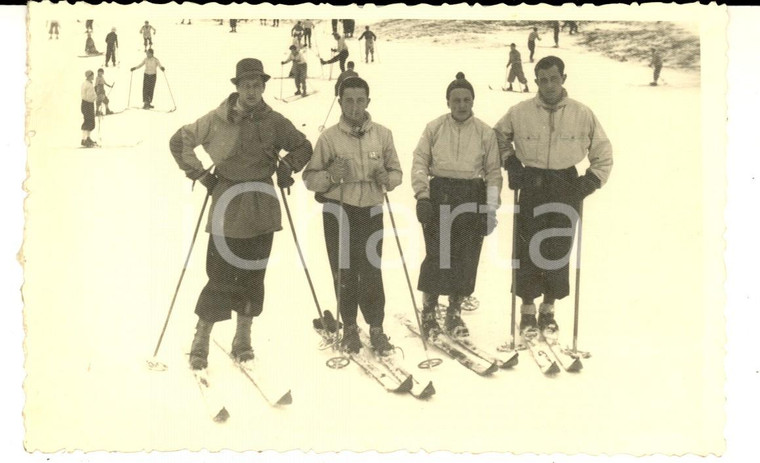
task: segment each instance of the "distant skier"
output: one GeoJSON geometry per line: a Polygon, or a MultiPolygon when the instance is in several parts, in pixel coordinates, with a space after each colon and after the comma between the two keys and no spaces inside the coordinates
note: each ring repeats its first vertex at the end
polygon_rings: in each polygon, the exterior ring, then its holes
{"type": "Polygon", "coordinates": [[[303,50],[294,45],[289,46],[290,54],[286,60],[280,63],[283,65],[293,61],[293,65],[291,71],[295,80],[296,91],[294,95],[307,95],[306,84],[306,80],[308,71],[306,58],[304,54],[303,50]]]}
{"type": "Polygon", "coordinates": [[[230,29],[229,33],[234,33],[238,32],[236,30],[238,20],[236,19],[230,19],[229,21],[230,29]]]}
{"type": "Polygon", "coordinates": [[[358,39],[359,41],[365,38],[365,63],[368,63],[369,56],[371,55],[372,62],[374,62],[374,44],[378,37],[371,31],[369,26],[365,26],[365,30],[358,39]]]}
{"type": "Polygon", "coordinates": [[[516,44],[511,42],[510,46],[509,61],[506,66],[509,71],[507,80],[510,86],[505,91],[513,91],[513,87],[512,84],[515,78],[524,86],[523,92],[529,92],[529,90],[526,77],[524,75],[520,53],[516,48],[516,44]]]}
{"type": "Polygon", "coordinates": [[[86,78],[81,87],[81,102],[80,109],[84,119],[81,127],[82,135],[81,146],[88,148],[93,147],[98,145],[90,138],[91,131],[95,129],[95,104],[97,97],[93,84],[94,75],[93,71],[89,70],[85,72],[86,78]]]}
{"type": "Polygon", "coordinates": [[[188,18],[187,23],[185,23],[185,19],[182,19],[180,24],[183,25],[192,25],[191,19],[189,19],[188,18]]]}
{"type": "Polygon", "coordinates": [[[118,47],[118,37],[116,33],[116,29],[114,26],[106,37],[105,41],[107,46],[106,50],[105,61],[105,66],[108,67],[109,60],[112,62],[113,66],[116,66],[116,50],[118,47]]]}
{"type": "Polygon", "coordinates": [[[152,49],[148,49],[146,52],[146,58],[137,66],[131,68],[132,72],[145,65],[143,84],[143,100],[144,104],[143,109],[151,109],[155,106],[151,105],[153,98],[158,68],[165,72],[165,67],[161,65],[160,61],[154,57],[154,53],[152,49]]]}
{"type": "Polygon", "coordinates": [[[402,183],[402,173],[391,130],[373,121],[366,109],[370,101],[369,83],[358,77],[345,79],[340,89],[339,98],[342,114],[339,123],[324,130],[316,143],[313,157],[304,170],[303,178],[307,188],[318,194],[323,202],[323,224],[326,246],[336,294],[340,294],[338,309],[344,323],[341,347],[348,352],[358,352],[362,346],[358,333],[357,318],[359,307],[369,327],[371,347],[381,355],[391,354],[394,349],[383,329],[385,310],[385,296],[381,271],[384,191],[390,191],[402,183]]]}
{"type": "Polygon", "coordinates": [[[112,89],[113,85],[106,82],[104,76],[104,71],[102,68],[98,70],[98,74],[95,80],[94,87],[96,94],[96,115],[101,116],[104,114],[101,110],[101,105],[105,106],[105,115],[110,115],[114,113],[108,107],[109,101],[105,91],[105,85],[112,89]]]}
{"type": "Polygon", "coordinates": [[[56,41],[59,37],[59,22],[56,20],[51,20],[49,26],[49,39],[52,39],[54,34],[56,39],[56,41]]]}
{"type": "Polygon", "coordinates": [[[338,76],[335,86],[335,96],[339,95],[340,86],[341,86],[344,80],[350,77],[359,77],[358,73],[354,71],[355,63],[352,61],[347,61],[347,69],[338,76]]]}
{"type": "Polygon", "coordinates": [[[577,34],[578,32],[578,26],[576,21],[564,21],[563,25],[562,25],[561,29],[564,30],[565,27],[568,27],[569,31],[569,35],[577,34]]]}
{"type": "Polygon", "coordinates": [[[338,22],[340,20],[334,19],[331,20],[332,31],[332,35],[337,34],[337,30],[338,22]]]}
{"type": "Polygon", "coordinates": [[[279,24],[280,20],[278,19],[273,19],[272,22],[272,27],[279,27],[279,24]]]}
{"type": "Polygon", "coordinates": [[[150,22],[146,20],[140,30],[144,40],[144,46],[145,50],[146,50],[153,45],[152,39],[152,35],[157,33],[155,28],[148,23],[150,22]]]}
{"type": "Polygon", "coordinates": [[[91,19],[87,19],[89,20],[86,20],[86,32],[93,32],[93,22],[95,22],[91,19]]]}
{"type": "Polygon", "coordinates": [[[352,38],[353,36],[354,31],[355,27],[355,20],[351,19],[343,19],[342,21],[343,25],[344,37],[347,38],[352,38]]]}
{"type": "Polygon", "coordinates": [[[325,60],[320,57],[320,61],[322,65],[333,63],[339,60],[339,64],[341,72],[345,71],[345,63],[349,55],[349,51],[347,45],[346,47],[345,39],[336,33],[333,36],[337,43],[336,48],[332,48],[331,51],[338,53],[329,60],[325,60]]]}
{"type": "Polygon", "coordinates": [[[85,54],[91,56],[99,55],[101,54],[96,48],[95,43],[91,36],[91,32],[90,34],[88,31],[85,46],[85,54]]]}
{"type": "Polygon", "coordinates": [[[563,85],[567,78],[563,61],[555,56],[546,56],[534,66],[539,93],[533,98],[512,106],[495,126],[503,167],[507,170],[510,189],[519,190],[519,211],[517,215],[516,239],[517,245],[515,252],[519,265],[513,289],[522,300],[520,331],[540,329],[558,329],[554,316],[554,302],[569,295],[569,256],[572,249],[573,235],[555,232],[575,228],[574,216],[585,198],[606,183],[613,165],[612,146],[596,116],[588,107],[568,97],[563,85]],[[588,158],[590,165],[584,175],[578,176],[576,165],[588,158]],[[539,315],[537,320],[534,299],[542,295],[544,299],[538,310],[539,315]],[[545,208],[541,213],[537,207],[545,208]]]}
{"type": "Polygon", "coordinates": [[[649,84],[657,87],[659,78],[663,63],[661,55],[656,48],[652,47],[651,50],[651,54],[650,67],[653,68],[653,81],[649,84]]]}
{"type": "Polygon", "coordinates": [[[529,35],[528,42],[528,48],[530,52],[530,63],[534,62],[535,42],[537,40],[541,40],[538,34],[538,30],[534,26],[532,31],[529,35]]]}
{"type": "Polygon", "coordinates": [[[426,337],[438,335],[442,330],[435,318],[439,295],[448,295],[448,304],[444,326],[445,331],[455,338],[470,336],[461,314],[462,302],[474,292],[479,261],[484,237],[490,234],[496,226],[495,212],[498,208],[502,182],[500,155],[496,137],[490,126],[474,116],[472,109],[475,97],[473,88],[460,71],[446,89],[446,101],[450,111],[427,124],[413,153],[412,186],[417,203],[417,217],[423,228],[426,254],[421,265],[417,289],[422,292],[423,309],[421,319],[422,334],[426,337]],[[462,213],[453,212],[448,222],[443,214],[467,207],[472,208],[462,213]],[[449,236],[448,242],[442,240],[449,236]]]}
{"type": "Polygon", "coordinates": [[[265,19],[260,19],[260,25],[267,26],[267,21],[269,20],[265,19]]]}
{"type": "Polygon", "coordinates": [[[246,57],[237,63],[235,77],[230,80],[237,88],[218,107],[196,121],[181,127],[170,139],[169,146],[175,161],[190,179],[200,181],[213,196],[206,230],[209,234],[206,262],[207,283],[200,294],[195,309],[198,320],[190,351],[189,366],[197,371],[207,367],[211,332],[215,323],[230,319],[233,311],[237,312],[236,329],[230,352],[238,362],[246,362],[255,358],[250,336],[253,319],[263,312],[265,290],[264,281],[275,232],[282,230],[280,208],[272,177],[276,173],[277,187],[285,189],[293,184],[292,174],[302,169],[312,156],[312,144],[290,121],[267,105],[262,97],[269,79],[260,60],[246,57]],[[216,169],[214,174],[205,169],[194,150],[200,145],[208,154],[216,169]],[[289,152],[279,162],[278,155],[282,150],[289,152]],[[220,205],[231,194],[231,201],[220,205]]]}
{"type": "Polygon", "coordinates": [[[312,48],[311,36],[312,38],[312,32],[314,28],[314,24],[312,20],[307,19],[303,21],[303,26],[304,34],[303,36],[304,40],[304,44],[308,46],[308,48],[312,48]]]}
{"type": "Polygon", "coordinates": [[[291,30],[291,35],[293,38],[293,44],[299,47],[302,45],[302,39],[304,34],[304,30],[303,25],[301,21],[297,21],[291,30]]]}
{"type": "Polygon", "coordinates": [[[558,48],[559,47],[559,43],[560,25],[559,21],[552,21],[553,32],[554,40],[555,43],[554,48],[558,48]]]}

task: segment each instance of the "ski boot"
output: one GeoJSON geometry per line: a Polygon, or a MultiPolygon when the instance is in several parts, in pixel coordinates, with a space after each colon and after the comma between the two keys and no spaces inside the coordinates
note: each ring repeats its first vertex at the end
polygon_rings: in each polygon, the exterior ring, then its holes
{"type": "Polygon", "coordinates": [[[207,360],[209,351],[210,334],[214,324],[213,322],[208,322],[199,318],[196,326],[196,330],[194,338],[192,342],[189,360],[191,369],[196,370],[201,370],[206,368],[208,364],[207,360]]]}
{"type": "Polygon", "coordinates": [[[529,93],[530,91],[527,85],[526,84],[523,90],[524,93],[529,93]]]}
{"type": "Polygon", "coordinates": [[[531,330],[536,330],[537,326],[536,314],[536,308],[534,304],[523,304],[521,307],[521,318],[519,327],[521,336],[525,332],[531,330]]]}
{"type": "Polygon", "coordinates": [[[449,296],[449,305],[447,309],[445,320],[445,329],[453,338],[460,338],[469,336],[469,332],[461,317],[461,304],[464,297],[458,296],[449,296]]]}
{"type": "Polygon", "coordinates": [[[554,317],[554,308],[553,304],[548,304],[542,303],[539,308],[538,327],[541,332],[548,330],[552,332],[558,331],[558,325],[554,317]]]}
{"type": "Polygon", "coordinates": [[[370,327],[370,342],[372,347],[378,355],[383,356],[387,356],[393,353],[395,347],[389,343],[389,338],[383,331],[382,325],[377,327],[370,327]]]}
{"type": "Polygon", "coordinates": [[[507,87],[506,91],[514,91],[513,88],[512,84],[510,84],[508,88],[507,87]]]}
{"type": "Polygon", "coordinates": [[[361,349],[362,345],[359,336],[358,329],[357,325],[353,324],[354,325],[345,325],[343,329],[343,336],[341,340],[341,348],[345,351],[349,353],[358,353],[361,349]]]}
{"type": "Polygon", "coordinates": [[[251,346],[251,327],[253,317],[238,314],[237,319],[237,327],[235,335],[233,339],[231,353],[235,360],[240,363],[254,359],[254,352],[251,346]]]}
{"type": "Polygon", "coordinates": [[[442,331],[436,319],[436,310],[438,307],[438,295],[424,293],[422,294],[423,304],[423,308],[421,314],[421,333],[426,339],[434,338],[441,334],[442,331]]]}

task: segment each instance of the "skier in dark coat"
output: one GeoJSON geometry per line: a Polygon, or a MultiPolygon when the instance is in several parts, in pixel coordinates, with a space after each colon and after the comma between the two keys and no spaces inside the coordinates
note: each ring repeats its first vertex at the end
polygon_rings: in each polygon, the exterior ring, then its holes
{"type": "Polygon", "coordinates": [[[292,123],[265,103],[262,96],[270,76],[265,73],[260,59],[246,58],[237,63],[235,77],[231,79],[237,90],[222,102],[220,106],[194,122],[183,126],[170,139],[170,150],[177,163],[189,178],[200,181],[213,196],[206,231],[210,233],[206,261],[206,271],[209,279],[199,296],[195,312],[199,316],[190,352],[190,367],[197,370],[206,368],[211,333],[214,323],[230,319],[232,310],[237,312],[237,326],[230,353],[240,362],[252,360],[254,356],[251,340],[251,326],[253,318],[262,314],[264,302],[264,278],[275,232],[282,230],[280,208],[272,177],[276,172],[278,188],[289,188],[293,183],[292,174],[302,169],[311,158],[313,146],[292,123]],[[194,150],[202,145],[215,165],[215,172],[205,169],[194,150]],[[278,155],[282,149],[289,153],[280,160],[278,155]]]}
{"type": "Polygon", "coordinates": [[[105,66],[108,67],[109,59],[115,67],[116,63],[116,50],[118,47],[118,37],[116,33],[116,29],[114,26],[106,37],[105,41],[107,46],[106,51],[105,62],[105,66]]]}

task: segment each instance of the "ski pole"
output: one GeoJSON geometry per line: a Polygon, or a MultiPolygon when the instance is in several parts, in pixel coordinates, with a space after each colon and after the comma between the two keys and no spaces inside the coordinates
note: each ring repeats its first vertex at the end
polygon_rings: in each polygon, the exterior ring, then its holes
{"type": "MultiPolygon", "coordinates": [[[[194,231],[190,246],[170,305],[164,324],[154,351],[153,358],[148,361],[149,368],[155,370],[165,370],[168,368],[156,359],[163,338],[168,325],[169,320],[182,282],[187,268],[202,220],[204,215],[208,200],[211,195],[211,190],[209,190],[206,195],[194,231]]],[[[205,171],[204,175],[208,174],[214,166],[213,165],[205,171]]]]}
{"type": "Polygon", "coordinates": [[[172,99],[173,109],[169,112],[174,112],[177,108],[169,82],[165,71],[163,71],[163,73],[171,99],[172,99]]]}
{"type": "Polygon", "coordinates": [[[323,123],[323,124],[318,127],[318,131],[321,132],[323,131],[328,118],[338,97],[337,95],[336,95],[330,107],[323,123]]]}
{"type": "Polygon", "coordinates": [[[128,101],[126,107],[129,108],[131,103],[131,96],[132,80],[134,71],[131,71],[130,76],[130,80],[128,96],[128,101]]]}
{"type": "Polygon", "coordinates": [[[416,319],[420,332],[426,359],[426,360],[417,365],[419,368],[428,369],[432,368],[441,364],[442,360],[439,358],[430,358],[426,340],[422,330],[421,323],[408,270],[405,260],[393,213],[387,192],[384,191],[384,195],[392,225],[393,230],[403,267],[416,319]]]}
{"type": "Polygon", "coordinates": [[[577,353],[577,340],[578,334],[579,312],[580,285],[581,269],[581,258],[582,236],[582,231],[583,201],[581,200],[578,210],[578,226],[576,260],[576,276],[575,287],[574,310],[573,344],[573,353],[577,353]]]}
{"type": "Polygon", "coordinates": [[[278,99],[282,100],[283,98],[283,90],[284,70],[284,65],[281,64],[280,83],[280,98],[278,99]]]}
{"type": "MultiPolygon", "coordinates": [[[[340,208],[339,212],[338,237],[337,287],[338,285],[337,294],[336,326],[340,328],[341,309],[341,305],[343,293],[342,288],[342,271],[343,243],[342,237],[344,208],[344,185],[342,177],[340,183],[340,193],[339,202],[340,208]]],[[[335,342],[337,343],[339,339],[337,336],[335,342]]]]}
{"type": "Polygon", "coordinates": [[[511,297],[511,318],[510,333],[511,339],[510,346],[511,350],[515,350],[515,342],[516,334],[515,330],[516,320],[516,287],[517,267],[516,263],[517,255],[516,251],[517,247],[517,221],[518,193],[518,189],[514,189],[513,210],[513,222],[512,226],[513,230],[512,251],[512,260],[511,264],[512,268],[511,297]]]}

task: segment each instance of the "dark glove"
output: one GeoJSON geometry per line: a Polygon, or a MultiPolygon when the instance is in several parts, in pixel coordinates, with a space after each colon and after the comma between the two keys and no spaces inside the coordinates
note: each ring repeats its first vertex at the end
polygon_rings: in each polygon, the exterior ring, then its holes
{"type": "Polygon", "coordinates": [[[424,225],[431,223],[434,217],[434,211],[432,202],[427,198],[422,198],[417,200],[416,211],[417,218],[420,223],[424,225]]]}
{"type": "Polygon", "coordinates": [[[525,187],[527,174],[526,169],[519,160],[516,155],[511,155],[504,161],[504,169],[507,170],[508,176],[508,185],[510,189],[515,190],[521,189],[525,187]]]}
{"type": "Polygon", "coordinates": [[[165,69],[165,67],[161,67],[161,70],[165,72],[166,67],[165,69]]]}
{"type": "Polygon", "coordinates": [[[597,189],[601,187],[601,181],[593,174],[589,172],[584,175],[580,176],[573,181],[572,186],[573,194],[578,201],[584,200],[587,196],[591,194],[597,189]]]}
{"type": "Polygon", "coordinates": [[[294,184],[294,180],[292,177],[292,169],[284,162],[280,161],[277,167],[276,174],[277,172],[277,183],[279,188],[283,189],[290,188],[294,184]]]}
{"type": "Polygon", "coordinates": [[[209,193],[212,192],[219,180],[216,174],[209,171],[197,179],[202,184],[208,189],[209,193]]]}
{"type": "Polygon", "coordinates": [[[374,175],[374,179],[378,186],[382,188],[384,187],[387,191],[391,191],[391,188],[389,188],[390,179],[389,174],[384,168],[380,168],[375,171],[374,175]]]}
{"type": "Polygon", "coordinates": [[[491,234],[496,227],[498,223],[496,216],[496,211],[489,211],[481,215],[481,232],[483,236],[487,236],[491,234]]]}
{"type": "Polygon", "coordinates": [[[281,61],[281,65],[285,65],[286,63],[286,61],[281,61]]]}
{"type": "Polygon", "coordinates": [[[348,163],[346,159],[340,157],[336,157],[327,169],[330,179],[331,183],[340,183],[347,177],[348,173],[348,163]]]}
{"type": "Polygon", "coordinates": [[[137,68],[133,67],[131,68],[130,69],[131,73],[132,72],[137,68]]]}

